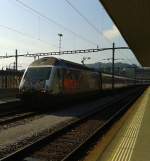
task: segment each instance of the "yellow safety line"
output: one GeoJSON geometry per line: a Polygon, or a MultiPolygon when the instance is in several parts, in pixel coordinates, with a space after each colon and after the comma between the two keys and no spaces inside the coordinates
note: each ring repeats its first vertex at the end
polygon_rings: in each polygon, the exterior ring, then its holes
{"type": "Polygon", "coordinates": [[[149,99],[150,87],[146,90],[145,95],[139,106],[139,108],[136,112],[129,125],[126,127],[127,131],[123,134],[122,138],[118,144],[116,146],[112,152],[108,161],[130,161],[135,145],[141,126],[145,111],[148,100],[149,99]]]}

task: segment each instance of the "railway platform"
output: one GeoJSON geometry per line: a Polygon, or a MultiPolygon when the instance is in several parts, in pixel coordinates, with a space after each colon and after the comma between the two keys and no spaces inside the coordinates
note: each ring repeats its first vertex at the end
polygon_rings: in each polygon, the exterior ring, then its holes
{"type": "Polygon", "coordinates": [[[12,88],[5,88],[7,89],[3,88],[5,89],[1,88],[0,89],[0,101],[1,99],[10,98],[15,98],[17,93],[18,93],[18,89],[16,88],[12,89],[14,88],[10,89],[12,88]]]}
{"type": "MultiPolygon", "coordinates": [[[[115,136],[111,142],[105,149],[103,153],[99,154],[99,156],[95,153],[98,157],[96,157],[95,161],[150,161],[150,110],[150,87],[148,87],[143,94],[135,103],[132,107],[131,106],[132,111],[130,111],[129,116],[126,117],[124,122],[123,124],[115,136]]],[[[98,153],[98,149],[97,152],[98,153]]]]}
{"type": "Polygon", "coordinates": [[[0,106],[4,104],[16,101],[20,100],[16,98],[16,94],[18,93],[18,89],[0,89],[0,106]]]}

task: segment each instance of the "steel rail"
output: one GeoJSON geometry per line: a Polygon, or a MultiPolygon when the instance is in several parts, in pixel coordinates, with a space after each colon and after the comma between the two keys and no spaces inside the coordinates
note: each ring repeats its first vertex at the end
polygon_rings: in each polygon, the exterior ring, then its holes
{"type": "Polygon", "coordinates": [[[76,159],[78,158],[74,156],[76,156],[80,157],[81,151],[82,149],[82,151],[86,149],[91,145],[89,144],[93,144],[93,140],[99,136],[100,139],[100,134],[103,134],[106,129],[111,125],[112,125],[115,120],[116,122],[116,118],[118,118],[123,112],[124,111],[140,96],[142,91],[138,93],[136,93],[136,94],[131,100],[130,96],[129,99],[126,100],[127,103],[112,116],[107,120],[97,129],[92,133],[94,134],[89,135],[89,137],[77,147],[64,158],[60,161],[71,161],[69,160],[73,161],[75,157],[76,159]]]}
{"type": "MultiPolygon", "coordinates": [[[[0,159],[0,161],[10,161],[19,159],[25,157],[25,155],[29,154],[29,151],[31,154],[31,152],[38,147],[43,145],[44,147],[44,144],[51,140],[52,141],[55,137],[60,135],[65,132],[69,129],[78,124],[82,121],[86,119],[92,115],[94,115],[96,113],[101,111],[109,106],[110,106],[115,103],[119,101],[113,100],[114,101],[110,102],[99,109],[96,110],[98,111],[93,111],[92,113],[88,113],[80,118],[80,119],[73,121],[63,127],[61,127],[49,134],[40,138],[36,141],[31,143],[16,151],[3,158],[0,159]]],[[[133,93],[138,93],[136,92],[138,91],[134,90],[135,92],[133,93]]],[[[120,98],[120,100],[122,99],[124,98],[120,98]]],[[[68,158],[70,156],[69,154],[68,158]]]]}
{"type": "Polygon", "coordinates": [[[18,109],[22,104],[23,103],[19,100],[11,101],[5,101],[1,100],[2,102],[0,104],[0,110],[1,114],[0,112],[0,117],[4,117],[2,116],[10,114],[13,112],[15,112],[15,110],[19,110],[18,109]]]}
{"type": "Polygon", "coordinates": [[[39,113],[36,112],[21,112],[23,113],[18,113],[11,116],[7,116],[7,115],[3,117],[5,118],[0,118],[0,125],[8,124],[9,123],[20,120],[26,118],[33,116],[39,113]]]}

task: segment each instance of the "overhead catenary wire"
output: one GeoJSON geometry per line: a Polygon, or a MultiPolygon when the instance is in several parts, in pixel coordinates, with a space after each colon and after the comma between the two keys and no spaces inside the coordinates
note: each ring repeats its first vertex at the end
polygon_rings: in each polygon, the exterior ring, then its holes
{"type": "MultiPolygon", "coordinates": [[[[122,52],[124,56],[128,62],[128,63],[135,64],[135,63],[132,59],[127,57],[126,54],[127,53],[122,52]]],[[[134,59],[138,62],[136,63],[140,63],[136,60],[138,59],[134,59]]]]}
{"type": "MultiPolygon", "coordinates": [[[[126,54],[124,50],[123,51],[121,50],[117,50],[117,53],[116,54],[121,56],[122,57],[123,56],[127,63],[128,62],[130,64],[135,64],[132,59],[128,58],[127,54],[126,56],[127,52],[126,54]]],[[[119,37],[118,40],[118,45],[121,46],[122,46],[122,40],[121,42],[122,37],[119,37]]]]}
{"type": "Polygon", "coordinates": [[[58,47],[56,46],[58,45],[51,44],[48,42],[44,40],[40,39],[38,39],[28,34],[23,32],[11,27],[4,25],[0,25],[0,28],[4,28],[11,31],[21,35],[29,38],[32,39],[39,41],[47,45],[48,46],[58,47]]]}
{"type": "Polygon", "coordinates": [[[49,22],[50,22],[62,28],[66,31],[71,33],[80,39],[82,39],[82,40],[87,42],[95,46],[96,44],[97,46],[97,43],[90,40],[84,37],[73,31],[69,28],[65,26],[51,18],[47,16],[35,9],[31,7],[25,3],[20,0],[14,0],[24,7],[36,14],[49,22]]]}
{"type": "MultiPolygon", "coordinates": [[[[121,55],[121,57],[123,53],[124,56],[122,57],[124,57],[129,64],[135,64],[135,61],[133,59],[135,59],[138,64],[140,64],[136,58],[136,57],[132,59],[128,57],[127,55],[128,54],[121,50],[118,50],[119,55],[121,55]]],[[[120,36],[118,39],[118,45],[121,46],[122,46],[122,43],[124,41],[125,42],[124,38],[120,36]],[[122,40],[123,40],[123,41],[122,41],[122,40]]],[[[130,50],[133,56],[135,54],[130,50]]],[[[127,44],[126,42],[125,47],[127,44]]]]}
{"type": "Polygon", "coordinates": [[[105,38],[103,34],[94,24],[93,26],[93,22],[92,24],[89,19],[80,12],[79,9],[76,8],[69,0],[65,0],[70,7],[71,5],[71,8],[81,16],[93,29],[99,34],[103,37],[110,43],[112,44],[112,43],[106,36],[105,38]]]}

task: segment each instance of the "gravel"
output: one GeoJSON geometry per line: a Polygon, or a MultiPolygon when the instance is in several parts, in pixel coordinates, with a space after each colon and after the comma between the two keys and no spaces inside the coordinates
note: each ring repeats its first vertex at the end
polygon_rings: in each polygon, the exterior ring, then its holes
{"type": "MultiPolygon", "coordinates": [[[[64,126],[70,122],[91,111],[92,111],[97,108],[97,106],[101,105],[115,98],[109,97],[100,100],[94,101],[90,103],[79,105],[74,106],[68,109],[63,109],[57,112],[50,113],[40,118],[36,119],[30,121],[25,124],[18,124],[18,126],[14,126],[0,131],[0,158],[1,158],[16,150],[40,138],[40,137],[52,132],[58,128],[64,126]]],[[[119,96],[114,96],[117,97],[119,96]]]]}

